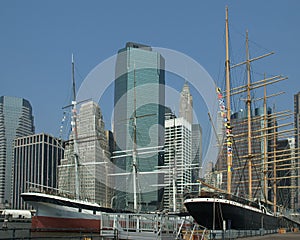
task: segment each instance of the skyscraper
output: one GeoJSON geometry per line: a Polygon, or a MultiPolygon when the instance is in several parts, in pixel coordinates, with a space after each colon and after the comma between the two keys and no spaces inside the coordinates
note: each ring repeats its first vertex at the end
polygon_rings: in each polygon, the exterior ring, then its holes
{"type": "Polygon", "coordinates": [[[182,118],[173,118],[165,121],[165,154],[164,158],[166,174],[165,173],[164,184],[165,185],[164,192],[164,209],[173,212],[178,212],[182,210],[184,197],[184,193],[191,189],[189,184],[192,180],[192,172],[191,168],[192,158],[192,126],[186,119],[182,118]]]}
{"type": "Polygon", "coordinates": [[[22,98],[5,96],[1,96],[0,99],[0,180],[0,208],[2,208],[6,205],[11,203],[12,182],[13,162],[13,156],[14,140],[15,138],[33,134],[35,130],[34,125],[34,119],[32,113],[32,108],[30,102],[22,98]]]}
{"type": "MultiPolygon", "coordinates": [[[[81,105],[77,122],[78,126],[77,131],[77,144],[79,156],[79,185],[80,183],[79,192],[80,198],[87,199],[93,202],[96,202],[103,206],[107,207],[110,203],[112,191],[109,188],[111,185],[109,176],[111,167],[110,164],[110,156],[106,134],[104,128],[104,123],[102,114],[99,106],[96,102],[89,101],[81,105]]],[[[65,156],[59,167],[59,189],[68,192],[75,193],[75,180],[76,182],[74,163],[73,141],[69,141],[66,145],[65,156]]]]}
{"type": "Polygon", "coordinates": [[[191,145],[192,143],[192,153],[191,158],[193,165],[192,178],[191,180],[194,184],[196,181],[200,176],[201,169],[202,163],[202,130],[200,124],[193,124],[193,98],[190,92],[189,84],[186,81],[185,83],[180,94],[179,111],[179,117],[181,117],[185,119],[191,124],[192,138],[191,145]]]}
{"type": "Polygon", "coordinates": [[[14,153],[14,163],[13,186],[12,208],[17,209],[29,209],[29,206],[21,199],[20,194],[32,188],[37,188],[43,191],[52,191],[54,187],[57,190],[57,167],[63,157],[64,150],[62,141],[54,137],[47,134],[42,133],[18,138],[15,140],[14,153]]]}
{"type": "Polygon", "coordinates": [[[175,113],[168,107],[165,107],[165,120],[173,119],[176,118],[176,117],[175,113]]]}
{"type": "Polygon", "coordinates": [[[193,99],[191,93],[190,95],[190,90],[188,85],[187,82],[186,82],[183,87],[182,91],[180,95],[179,113],[179,117],[183,117],[184,118],[191,124],[193,123],[193,99]]]}
{"type": "MultiPolygon", "coordinates": [[[[114,133],[116,144],[116,148],[119,152],[124,150],[123,157],[115,156],[116,173],[124,171],[128,173],[132,172],[133,167],[137,168],[139,172],[149,172],[157,170],[157,166],[162,165],[163,161],[161,155],[157,150],[158,147],[163,145],[164,137],[164,105],[165,101],[164,90],[165,81],[164,64],[164,59],[159,53],[152,51],[151,47],[144,45],[130,42],[126,44],[125,48],[119,50],[116,65],[115,89],[114,94],[114,133]],[[135,145],[137,149],[137,164],[133,166],[133,160],[132,153],[135,145]],[[148,154],[141,154],[140,151],[148,147],[148,154]]],[[[162,195],[154,185],[157,185],[160,177],[152,175],[151,179],[144,174],[137,179],[139,188],[138,191],[138,203],[140,211],[150,211],[155,210],[159,207],[162,195]]],[[[118,190],[116,197],[116,208],[133,210],[134,206],[134,193],[133,186],[134,180],[129,175],[126,177],[116,176],[116,184],[124,184],[124,186],[115,186],[118,190]]]]}
{"type": "MultiPolygon", "coordinates": [[[[295,163],[298,167],[299,166],[300,160],[300,150],[299,152],[300,146],[300,92],[298,92],[298,93],[294,95],[294,118],[295,126],[294,124],[295,130],[295,142],[296,156],[295,163]]],[[[298,196],[298,199],[296,199],[296,208],[300,208],[300,198],[299,189],[298,187],[296,190],[296,196],[298,196]]],[[[297,186],[299,187],[300,185],[300,178],[298,178],[297,181],[297,186]]],[[[299,175],[300,171],[299,169],[297,170],[298,174],[296,175],[299,175]]]]}
{"type": "MultiPolygon", "coordinates": [[[[200,125],[201,124],[192,124],[192,142],[191,140],[192,146],[192,153],[191,157],[193,166],[192,175],[192,182],[194,183],[201,177],[202,173],[202,129],[200,125]]],[[[193,188],[195,190],[196,190],[194,186],[193,188]]]]}
{"type": "Polygon", "coordinates": [[[277,172],[276,170],[277,185],[278,189],[277,190],[277,204],[284,206],[291,209],[295,209],[295,178],[290,176],[295,176],[295,169],[297,168],[294,163],[294,159],[292,159],[294,152],[294,139],[288,138],[290,139],[278,139],[276,146],[276,159],[278,162],[276,165],[277,172]]]}

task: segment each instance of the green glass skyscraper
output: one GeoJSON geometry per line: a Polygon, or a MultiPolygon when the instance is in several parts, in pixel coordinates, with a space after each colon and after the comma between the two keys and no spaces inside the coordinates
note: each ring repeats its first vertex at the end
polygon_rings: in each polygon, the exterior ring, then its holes
{"type": "Polygon", "coordinates": [[[114,134],[117,152],[116,151],[114,161],[116,168],[115,188],[117,191],[115,198],[115,207],[119,209],[134,210],[134,177],[127,173],[132,173],[132,169],[136,169],[137,199],[138,211],[152,211],[161,207],[162,192],[158,189],[158,185],[163,182],[159,175],[153,173],[163,162],[162,153],[158,150],[163,146],[164,138],[165,74],[164,69],[164,59],[159,53],[152,51],[151,47],[144,45],[129,42],[124,49],[119,50],[116,63],[115,74],[114,109],[114,134]],[[136,163],[134,166],[133,155],[133,149],[136,148],[136,163]],[[123,172],[123,175],[116,174],[123,172]]]}
{"type": "Polygon", "coordinates": [[[34,119],[32,113],[32,108],[30,102],[22,98],[5,96],[1,96],[0,99],[0,207],[9,207],[11,203],[12,181],[14,140],[15,138],[33,134],[34,132],[34,119]]]}

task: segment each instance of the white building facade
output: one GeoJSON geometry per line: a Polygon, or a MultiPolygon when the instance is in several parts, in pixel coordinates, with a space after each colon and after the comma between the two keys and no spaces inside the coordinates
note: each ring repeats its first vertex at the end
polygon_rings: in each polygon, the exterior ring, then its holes
{"type": "MultiPolygon", "coordinates": [[[[81,199],[86,199],[93,202],[96,202],[103,206],[109,207],[112,196],[111,183],[111,178],[109,175],[111,172],[110,156],[106,134],[104,128],[104,123],[102,114],[99,105],[96,103],[91,101],[81,105],[77,122],[77,142],[79,157],[79,194],[81,199]]],[[[73,146],[72,140],[65,149],[65,156],[59,167],[59,188],[70,194],[75,192],[75,176],[73,146]]]]}
{"type": "Polygon", "coordinates": [[[191,167],[192,159],[192,126],[186,119],[182,118],[173,118],[165,121],[165,155],[164,160],[165,164],[164,193],[164,209],[173,212],[179,212],[183,206],[184,194],[190,191],[191,187],[189,184],[192,180],[192,171],[191,167]]]}

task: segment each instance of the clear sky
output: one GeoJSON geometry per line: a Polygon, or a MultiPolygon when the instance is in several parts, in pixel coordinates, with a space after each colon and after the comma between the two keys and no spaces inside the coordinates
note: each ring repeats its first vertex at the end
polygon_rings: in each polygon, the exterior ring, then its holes
{"type": "MultiPolygon", "coordinates": [[[[286,91],[286,95],[276,98],[276,108],[281,109],[288,109],[293,110],[293,95],[300,91],[300,69],[299,65],[300,49],[300,0],[290,0],[282,1],[278,0],[266,1],[257,0],[245,1],[219,1],[215,0],[205,1],[194,0],[188,1],[164,1],[160,0],[144,1],[137,0],[117,1],[113,0],[109,1],[91,0],[86,1],[70,0],[17,0],[0,0],[0,28],[1,32],[0,43],[0,95],[18,96],[28,99],[32,105],[35,118],[36,132],[45,132],[58,136],[62,115],[62,107],[69,104],[71,93],[71,52],[75,55],[77,70],[76,78],[78,87],[89,72],[102,61],[113,55],[129,41],[138,42],[157,47],[169,48],[186,54],[193,58],[203,66],[216,81],[218,85],[222,85],[224,74],[224,31],[225,5],[229,6],[231,42],[231,48],[236,49],[234,57],[238,60],[243,60],[245,55],[244,44],[245,30],[249,30],[250,42],[255,50],[250,55],[263,54],[274,50],[276,54],[262,61],[262,66],[255,66],[254,72],[260,74],[265,72],[270,75],[283,74],[289,77],[288,81],[276,85],[271,91],[286,91]]],[[[113,95],[109,100],[108,107],[113,101],[113,95]]],[[[100,106],[106,114],[105,106],[100,106]]]]}

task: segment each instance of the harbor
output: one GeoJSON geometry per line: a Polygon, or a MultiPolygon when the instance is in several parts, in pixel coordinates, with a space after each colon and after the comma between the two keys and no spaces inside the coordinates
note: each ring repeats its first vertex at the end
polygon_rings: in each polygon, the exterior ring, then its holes
{"type": "Polygon", "coordinates": [[[31,220],[17,219],[6,221],[1,218],[0,239],[42,239],[46,240],[51,239],[73,239],[96,240],[105,239],[109,240],[136,239],[145,240],[149,239],[174,240],[187,240],[236,239],[252,240],[269,239],[289,239],[293,240],[299,239],[300,233],[298,228],[270,230],[227,230],[223,231],[217,230],[214,231],[201,228],[199,225],[194,223],[188,216],[179,218],[172,216],[164,216],[152,214],[128,214],[127,216],[113,215],[102,216],[102,222],[99,232],[95,232],[94,229],[63,229],[63,225],[60,229],[31,229],[31,220]]]}
{"type": "Polygon", "coordinates": [[[63,114],[58,137],[43,133],[35,133],[34,118],[30,102],[25,99],[0,95],[0,180],[5,179],[5,188],[0,185],[0,240],[17,239],[28,239],[137,240],[220,240],[242,239],[247,240],[300,239],[300,140],[300,91],[294,97],[294,112],[276,107],[273,98],[284,93],[277,91],[279,83],[286,81],[289,77],[273,72],[281,69],[267,66],[269,62],[260,69],[256,61],[270,56],[275,53],[254,43],[247,30],[241,34],[243,40],[242,47],[231,39],[235,30],[229,20],[229,8],[225,6],[224,46],[225,54],[218,79],[213,79],[205,69],[194,59],[181,53],[138,42],[126,42],[109,61],[100,62],[83,80],[79,72],[80,64],[75,63],[74,53],[70,58],[70,95],[67,100],[68,104],[62,107],[63,114]],[[21,112],[20,127],[11,127],[9,123],[15,123],[15,112],[21,112]],[[106,84],[112,87],[103,104],[102,96],[106,94],[106,84]],[[111,121],[107,120],[108,111],[105,107],[111,108],[111,121]],[[168,89],[177,90],[174,99],[168,89]],[[18,135],[27,122],[27,130],[18,135]],[[106,106],[108,98],[111,102],[111,107],[106,106]],[[173,63],[174,59],[179,61],[180,65],[173,63]],[[108,72],[110,77],[104,75],[104,70],[108,72]],[[95,88],[95,96],[90,92],[95,88]]]}
{"type": "MultiPolygon", "coordinates": [[[[266,86],[288,79],[280,75],[255,82],[251,81],[248,32],[246,32],[246,43],[247,57],[246,61],[236,65],[247,65],[247,83],[234,88],[231,84],[229,45],[229,31],[228,8],[226,8],[225,26],[226,32],[226,53],[225,62],[226,92],[217,86],[215,94],[219,107],[218,114],[223,123],[220,128],[223,138],[219,139],[218,154],[214,168],[202,177],[198,169],[193,179],[191,156],[182,147],[181,139],[175,140],[174,137],[186,133],[185,139],[190,139],[193,120],[191,111],[192,105],[189,87],[187,83],[183,85],[181,104],[183,116],[179,118],[171,114],[165,124],[166,142],[164,147],[158,141],[154,147],[140,148],[139,143],[148,132],[141,132],[138,119],[151,117],[154,114],[136,115],[139,90],[139,86],[145,79],[137,73],[146,66],[137,66],[133,56],[133,68],[125,71],[133,75],[132,79],[126,79],[133,82],[132,98],[134,114],[128,123],[132,128],[132,141],[125,149],[109,153],[107,144],[104,140],[104,128],[99,132],[90,131],[88,137],[81,119],[92,119],[94,115],[88,116],[90,110],[100,113],[100,109],[96,103],[90,101],[82,103],[78,113],[75,74],[75,62],[72,54],[72,86],[71,119],[71,133],[64,147],[65,153],[58,168],[59,177],[58,188],[54,188],[29,182],[21,195],[23,201],[34,209],[29,226],[28,219],[4,219],[2,230],[4,239],[17,239],[21,237],[31,239],[166,239],[176,239],[180,240],[195,239],[237,239],[253,237],[275,236],[276,233],[293,235],[297,234],[299,227],[299,216],[294,218],[295,211],[290,212],[294,206],[295,192],[290,190],[291,201],[283,208],[278,206],[283,203],[276,191],[280,191],[280,177],[278,168],[286,174],[283,178],[295,178],[296,171],[290,171],[294,165],[292,153],[278,149],[276,145],[280,135],[279,122],[280,113],[272,112],[267,105],[266,86]],[[231,96],[240,93],[247,93],[246,111],[239,113],[231,112],[231,96]],[[89,185],[88,177],[92,180],[98,178],[89,166],[93,166],[105,175],[103,192],[97,196],[98,200],[93,196],[96,184],[89,185]],[[264,87],[263,107],[252,109],[251,90],[264,87]],[[155,154],[147,160],[156,160],[150,171],[137,167],[145,160],[142,155],[155,154]],[[164,166],[157,165],[156,158],[164,154],[164,166]],[[96,150],[98,146],[104,150],[100,162],[96,150]],[[160,190],[154,186],[164,186],[164,195],[158,194],[160,190]],[[143,177],[152,173],[152,177],[143,182],[143,177]],[[126,172],[120,171],[126,161],[126,172]],[[188,162],[180,156],[188,154],[188,162]],[[147,194],[154,189],[156,194],[152,196],[147,194]],[[90,187],[94,189],[87,194],[86,190],[90,187]],[[161,181],[160,174],[164,174],[164,182],[161,181]],[[88,153],[93,154],[88,158],[84,157],[88,153]],[[114,166],[102,168],[105,164],[114,166]],[[222,183],[213,179],[223,179],[222,183]],[[267,191],[272,186],[274,191],[267,191]],[[115,189],[113,193],[109,186],[115,189]],[[169,149],[178,149],[173,152],[169,149]],[[119,167],[113,172],[115,166],[119,167]],[[284,159],[279,158],[284,154],[284,159]],[[185,177],[180,180],[181,175],[185,177]]],[[[149,57],[152,50],[150,46],[129,42],[123,50],[128,54],[137,50],[149,57]]],[[[117,59],[124,61],[121,50],[117,59]]],[[[273,53],[269,53],[254,59],[267,57],[273,53]]],[[[104,121],[99,114],[97,122],[104,121]]],[[[122,81],[121,77],[116,79],[116,83],[122,81]]],[[[160,61],[166,61],[160,55],[160,61]]],[[[290,182],[294,188],[295,182],[290,182]]]]}
{"type": "Polygon", "coordinates": [[[269,237],[278,236],[278,238],[289,235],[289,239],[298,239],[300,225],[297,219],[281,218],[279,225],[285,227],[267,230],[262,228],[261,229],[249,230],[242,229],[238,230],[228,228],[224,220],[222,230],[216,230],[208,229],[204,226],[200,226],[189,214],[185,213],[158,212],[150,213],[107,213],[101,212],[101,214],[95,216],[95,222],[99,225],[73,225],[72,229],[67,221],[60,221],[58,225],[52,225],[40,219],[39,224],[34,224],[36,211],[12,210],[5,210],[0,215],[0,239],[73,239],[82,239],[87,240],[98,239],[117,240],[134,239],[145,240],[149,239],[166,240],[182,240],[239,239],[274,239],[269,237]]]}

